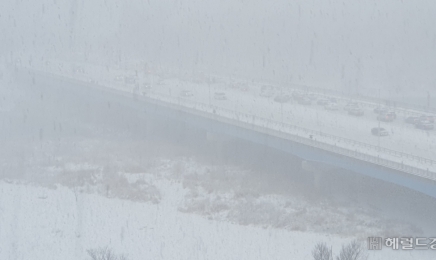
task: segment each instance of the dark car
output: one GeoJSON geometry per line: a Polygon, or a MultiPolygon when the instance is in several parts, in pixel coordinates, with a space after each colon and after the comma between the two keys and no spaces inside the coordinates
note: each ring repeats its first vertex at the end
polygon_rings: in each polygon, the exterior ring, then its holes
{"type": "Polygon", "coordinates": [[[422,121],[418,123],[415,126],[416,128],[424,130],[430,130],[434,129],[434,124],[428,121],[422,121]]]}
{"type": "Polygon", "coordinates": [[[333,110],[339,110],[339,108],[338,104],[334,102],[331,102],[329,103],[323,107],[327,110],[335,111],[333,110]]]}
{"type": "Polygon", "coordinates": [[[435,119],[434,120],[434,116],[423,115],[419,117],[419,121],[427,121],[431,123],[434,123],[435,119]]]}
{"type": "Polygon", "coordinates": [[[292,96],[295,100],[299,100],[303,98],[304,98],[304,94],[298,91],[294,91],[292,94],[292,96]]]}
{"type": "Polygon", "coordinates": [[[304,105],[311,105],[311,103],[312,103],[310,98],[306,97],[304,97],[298,100],[298,102],[299,104],[304,105]]]}
{"type": "Polygon", "coordinates": [[[318,105],[320,105],[324,106],[328,104],[329,102],[329,100],[325,99],[319,99],[317,102],[318,105]]]}
{"type": "Polygon", "coordinates": [[[412,116],[408,117],[405,119],[405,122],[411,124],[415,124],[419,122],[420,121],[420,117],[412,116]]]}
{"type": "Polygon", "coordinates": [[[349,102],[344,108],[344,110],[349,111],[355,109],[353,110],[357,109],[361,109],[359,107],[359,104],[356,102],[349,102]]]}
{"type": "Polygon", "coordinates": [[[387,111],[385,114],[393,118],[394,119],[398,118],[397,117],[396,112],[394,111],[387,111]]]}
{"type": "Polygon", "coordinates": [[[362,109],[354,107],[354,108],[349,109],[348,112],[349,115],[358,116],[362,116],[364,115],[364,111],[362,109]]]}
{"type": "Polygon", "coordinates": [[[374,127],[376,128],[372,128],[371,131],[372,134],[378,136],[388,136],[389,134],[389,133],[386,129],[379,127],[374,127]]]}
{"type": "Polygon", "coordinates": [[[387,122],[392,122],[394,119],[393,115],[389,114],[380,114],[377,116],[377,120],[387,122]]]}
{"type": "Polygon", "coordinates": [[[312,100],[316,100],[317,96],[315,93],[309,93],[307,96],[306,94],[307,98],[308,98],[312,100]]]}
{"type": "Polygon", "coordinates": [[[376,107],[373,111],[378,114],[387,113],[388,111],[388,109],[383,107],[376,107]]]}
{"type": "Polygon", "coordinates": [[[227,98],[225,93],[221,92],[215,92],[214,95],[214,99],[219,100],[226,100],[227,98]]]}
{"type": "Polygon", "coordinates": [[[333,103],[337,103],[338,102],[337,98],[334,98],[332,97],[328,99],[329,101],[333,103]]]}
{"type": "Polygon", "coordinates": [[[279,95],[274,98],[274,101],[280,103],[285,103],[289,101],[291,97],[288,95],[287,95],[281,94],[283,95],[279,95]]]}

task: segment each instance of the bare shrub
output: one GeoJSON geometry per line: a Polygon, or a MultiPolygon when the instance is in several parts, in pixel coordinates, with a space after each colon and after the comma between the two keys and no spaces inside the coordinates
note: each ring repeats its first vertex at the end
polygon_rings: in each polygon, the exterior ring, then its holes
{"type": "Polygon", "coordinates": [[[336,260],[366,260],[367,256],[361,243],[360,243],[356,240],[354,240],[347,245],[343,245],[339,256],[336,257],[336,260]]]}
{"type": "Polygon", "coordinates": [[[121,254],[115,254],[112,250],[107,247],[99,247],[101,248],[93,249],[88,249],[87,252],[91,259],[94,260],[127,260],[127,258],[125,255],[121,254]]]}
{"type": "Polygon", "coordinates": [[[303,231],[303,232],[307,230],[307,229],[306,225],[302,224],[303,223],[300,223],[292,225],[290,229],[294,231],[303,231]]]}
{"type": "Polygon", "coordinates": [[[315,260],[333,260],[332,251],[332,249],[327,247],[328,246],[324,243],[321,242],[317,243],[312,251],[312,255],[314,259],[315,260]]]}
{"type": "Polygon", "coordinates": [[[173,177],[177,179],[180,179],[184,172],[185,172],[185,168],[184,164],[180,161],[177,161],[173,166],[173,177]]]}

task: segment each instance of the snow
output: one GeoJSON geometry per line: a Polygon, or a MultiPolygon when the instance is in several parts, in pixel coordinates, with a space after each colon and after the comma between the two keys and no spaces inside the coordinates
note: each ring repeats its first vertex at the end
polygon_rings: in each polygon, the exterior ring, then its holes
{"type": "MultiPolygon", "coordinates": [[[[222,165],[205,162],[196,157],[171,155],[173,148],[160,144],[163,156],[150,155],[149,143],[125,137],[128,133],[88,125],[75,118],[63,118],[64,129],[63,136],[49,135],[43,140],[34,140],[29,136],[16,131],[13,135],[5,135],[1,145],[6,152],[2,156],[2,174],[0,180],[0,259],[88,259],[86,250],[106,246],[133,259],[311,259],[311,251],[315,243],[324,241],[333,247],[335,255],[343,244],[357,238],[365,244],[366,236],[385,236],[389,234],[422,234],[422,227],[406,221],[395,221],[373,209],[365,209],[352,205],[335,205],[323,198],[309,199],[299,195],[295,187],[286,186],[286,192],[281,192],[271,180],[269,174],[253,172],[234,165],[222,165]],[[65,120],[81,133],[83,127],[92,132],[89,137],[70,135],[65,120]]],[[[434,259],[434,251],[396,251],[385,249],[370,253],[370,259],[434,259]]]]}
{"type": "MultiPolygon", "coordinates": [[[[57,184],[54,188],[48,188],[35,183],[26,183],[14,180],[0,181],[0,242],[2,246],[0,252],[0,259],[87,259],[86,250],[106,246],[119,253],[125,254],[130,259],[227,259],[311,259],[311,253],[314,243],[325,242],[332,246],[334,252],[339,251],[341,244],[349,242],[356,235],[326,234],[321,232],[291,230],[252,223],[232,223],[223,219],[215,219],[199,213],[195,214],[180,210],[186,196],[190,193],[189,188],[183,187],[183,183],[172,178],[166,160],[162,160],[154,174],[137,175],[133,178],[151,180],[163,197],[158,203],[123,199],[104,195],[94,191],[87,191],[83,186],[69,187],[57,184]]],[[[434,251],[418,251],[408,252],[385,249],[381,251],[368,251],[371,259],[434,259],[434,251]]],[[[194,166],[191,161],[187,166],[188,172],[194,170],[199,171],[202,166],[194,166]]],[[[281,199],[265,196],[263,199],[270,204],[281,199]]],[[[268,215],[268,208],[255,207],[268,215]]],[[[200,192],[202,197],[208,194],[200,192]]],[[[81,165],[75,169],[83,169],[81,165]]]]}
{"type": "MultiPolygon", "coordinates": [[[[419,130],[402,122],[405,117],[415,115],[420,112],[406,109],[397,109],[398,118],[396,122],[390,123],[381,122],[380,126],[391,132],[390,136],[378,138],[370,134],[370,128],[379,126],[371,109],[379,105],[366,102],[361,102],[365,109],[365,117],[353,117],[342,111],[328,111],[316,105],[308,106],[300,105],[295,102],[280,104],[259,95],[261,85],[254,83],[248,84],[247,92],[233,87],[225,80],[215,84],[195,83],[190,81],[173,78],[165,79],[155,75],[146,75],[139,73],[139,86],[144,82],[149,83],[159,81],[161,84],[153,84],[152,90],[146,92],[147,97],[191,108],[212,114],[214,109],[217,115],[256,125],[305,138],[308,143],[310,134],[317,142],[334,146],[328,149],[335,152],[340,148],[345,148],[340,152],[355,157],[357,152],[358,158],[376,162],[380,159],[385,160],[380,163],[389,167],[393,167],[426,178],[436,180],[436,140],[434,132],[419,130]],[[215,100],[212,95],[216,92],[226,93],[228,100],[215,100]],[[193,97],[186,98],[180,97],[180,92],[188,89],[194,93],[193,97]],[[394,166],[389,163],[394,162],[398,164],[394,166]],[[251,117],[256,115],[256,121],[251,117]],[[367,155],[374,158],[369,158],[363,155],[367,155]]],[[[132,75],[132,71],[119,69],[115,70],[101,67],[97,65],[79,64],[88,71],[83,75],[73,75],[66,69],[56,71],[57,74],[80,79],[90,77],[100,85],[124,91],[130,95],[135,85],[116,81],[114,75],[120,76],[132,75]]],[[[63,65],[58,67],[67,68],[72,66],[63,65]]],[[[337,97],[340,101],[345,102],[341,97],[337,97]]]]}

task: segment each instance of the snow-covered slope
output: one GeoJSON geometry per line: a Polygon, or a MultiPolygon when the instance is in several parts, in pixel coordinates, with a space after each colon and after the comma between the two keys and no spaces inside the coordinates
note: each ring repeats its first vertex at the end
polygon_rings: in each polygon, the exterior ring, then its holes
{"type": "MultiPolygon", "coordinates": [[[[169,160],[161,159],[145,173],[122,173],[102,175],[98,167],[68,163],[56,168],[44,168],[45,175],[50,177],[31,182],[7,179],[0,181],[0,259],[88,259],[86,250],[107,246],[116,252],[124,254],[131,259],[311,259],[311,250],[316,242],[325,242],[332,246],[334,252],[338,252],[342,244],[357,238],[362,239],[372,234],[380,234],[383,221],[363,211],[357,212],[352,207],[347,209],[335,208],[323,203],[312,203],[293,197],[265,193],[251,189],[246,177],[238,168],[224,169],[225,173],[218,174],[212,166],[202,165],[190,159],[169,160]],[[246,188],[236,188],[242,179],[246,184],[246,188]],[[81,175],[81,182],[72,183],[81,175]],[[318,224],[312,221],[318,215],[318,224]],[[227,177],[232,177],[233,187],[227,177]],[[91,173],[81,174],[91,169],[91,173]]],[[[369,251],[371,259],[434,259],[434,251],[394,251],[385,248],[381,251],[369,251]]],[[[399,232],[406,232],[405,226],[398,224],[392,228],[399,232]]]]}

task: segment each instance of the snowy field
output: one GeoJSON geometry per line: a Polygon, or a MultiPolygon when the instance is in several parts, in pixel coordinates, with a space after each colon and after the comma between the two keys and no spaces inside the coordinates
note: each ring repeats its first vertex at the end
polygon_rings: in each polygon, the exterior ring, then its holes
{"type": "MultiPolygon", "coordinates": [[[[312,259],[311,252],[315,243],[324,241],[333,247],[336,255],[342,244],[357,239],[365,245],[366,236],[411,235],[418,236],[426,233],[425,224],[389,217],[379,209],[338,202],[302,192],[307,188],[282,177],[248,167],[211,160],[188,149],[160,140],[145,140],[132,128],[96,123],[94,118],[67,111],[68,103],[56,108],[47,97],[40,99],[21,91],[6,92],[2,89],[3,109],[0,115],[1,122],[0,228],[0,259],[88,259],[87,250],[106,246],[132,260],[141,259],[312,259]],[[41,135],[40,127],[45,129],[41,135]]],[[[385,248],[381,251],[368,251],[369,259],[434,259],[434,251],[394,251],[385,248]]],[[[114,114],[115,119],[126,116],[114,114]]]]}
{"type": "MultiPolygon", "coordinates": [[[[363,239],[370,235],[381,235],[386,234],[382,227],[391,228],[390,232],[404,234],[411,231],[399,224],[392,226],[382,220],[369,216],[365,210],[349,208],[336,208],[323,202],[311,203],[295,198],[260,192],[254,189],[234,187],[227,185],[235,179],[238,184],[245,176],[237,169],[231,169],[224,175],[207,166],[199,165],[188,159],[175,160],[160,160],[146,172],[102,174],[99,166],[66,164],[61,167],[40,170],[50,176],[44,183],[5,179],[0,182],[0,238],[1,244],[0,259],[88,259],[85,250],[107,246],[116,252],[124,254],[131,259],[310,259],[314,243],[325,242],[333,246],[335,252],[339,251],[342,243],[346,243],[356,238],[363,239]]],[[[434,251],[415,251],[409,252],[384,249],[380,251],[370,252],[369,259],[434,259],[434,251]]]]}

